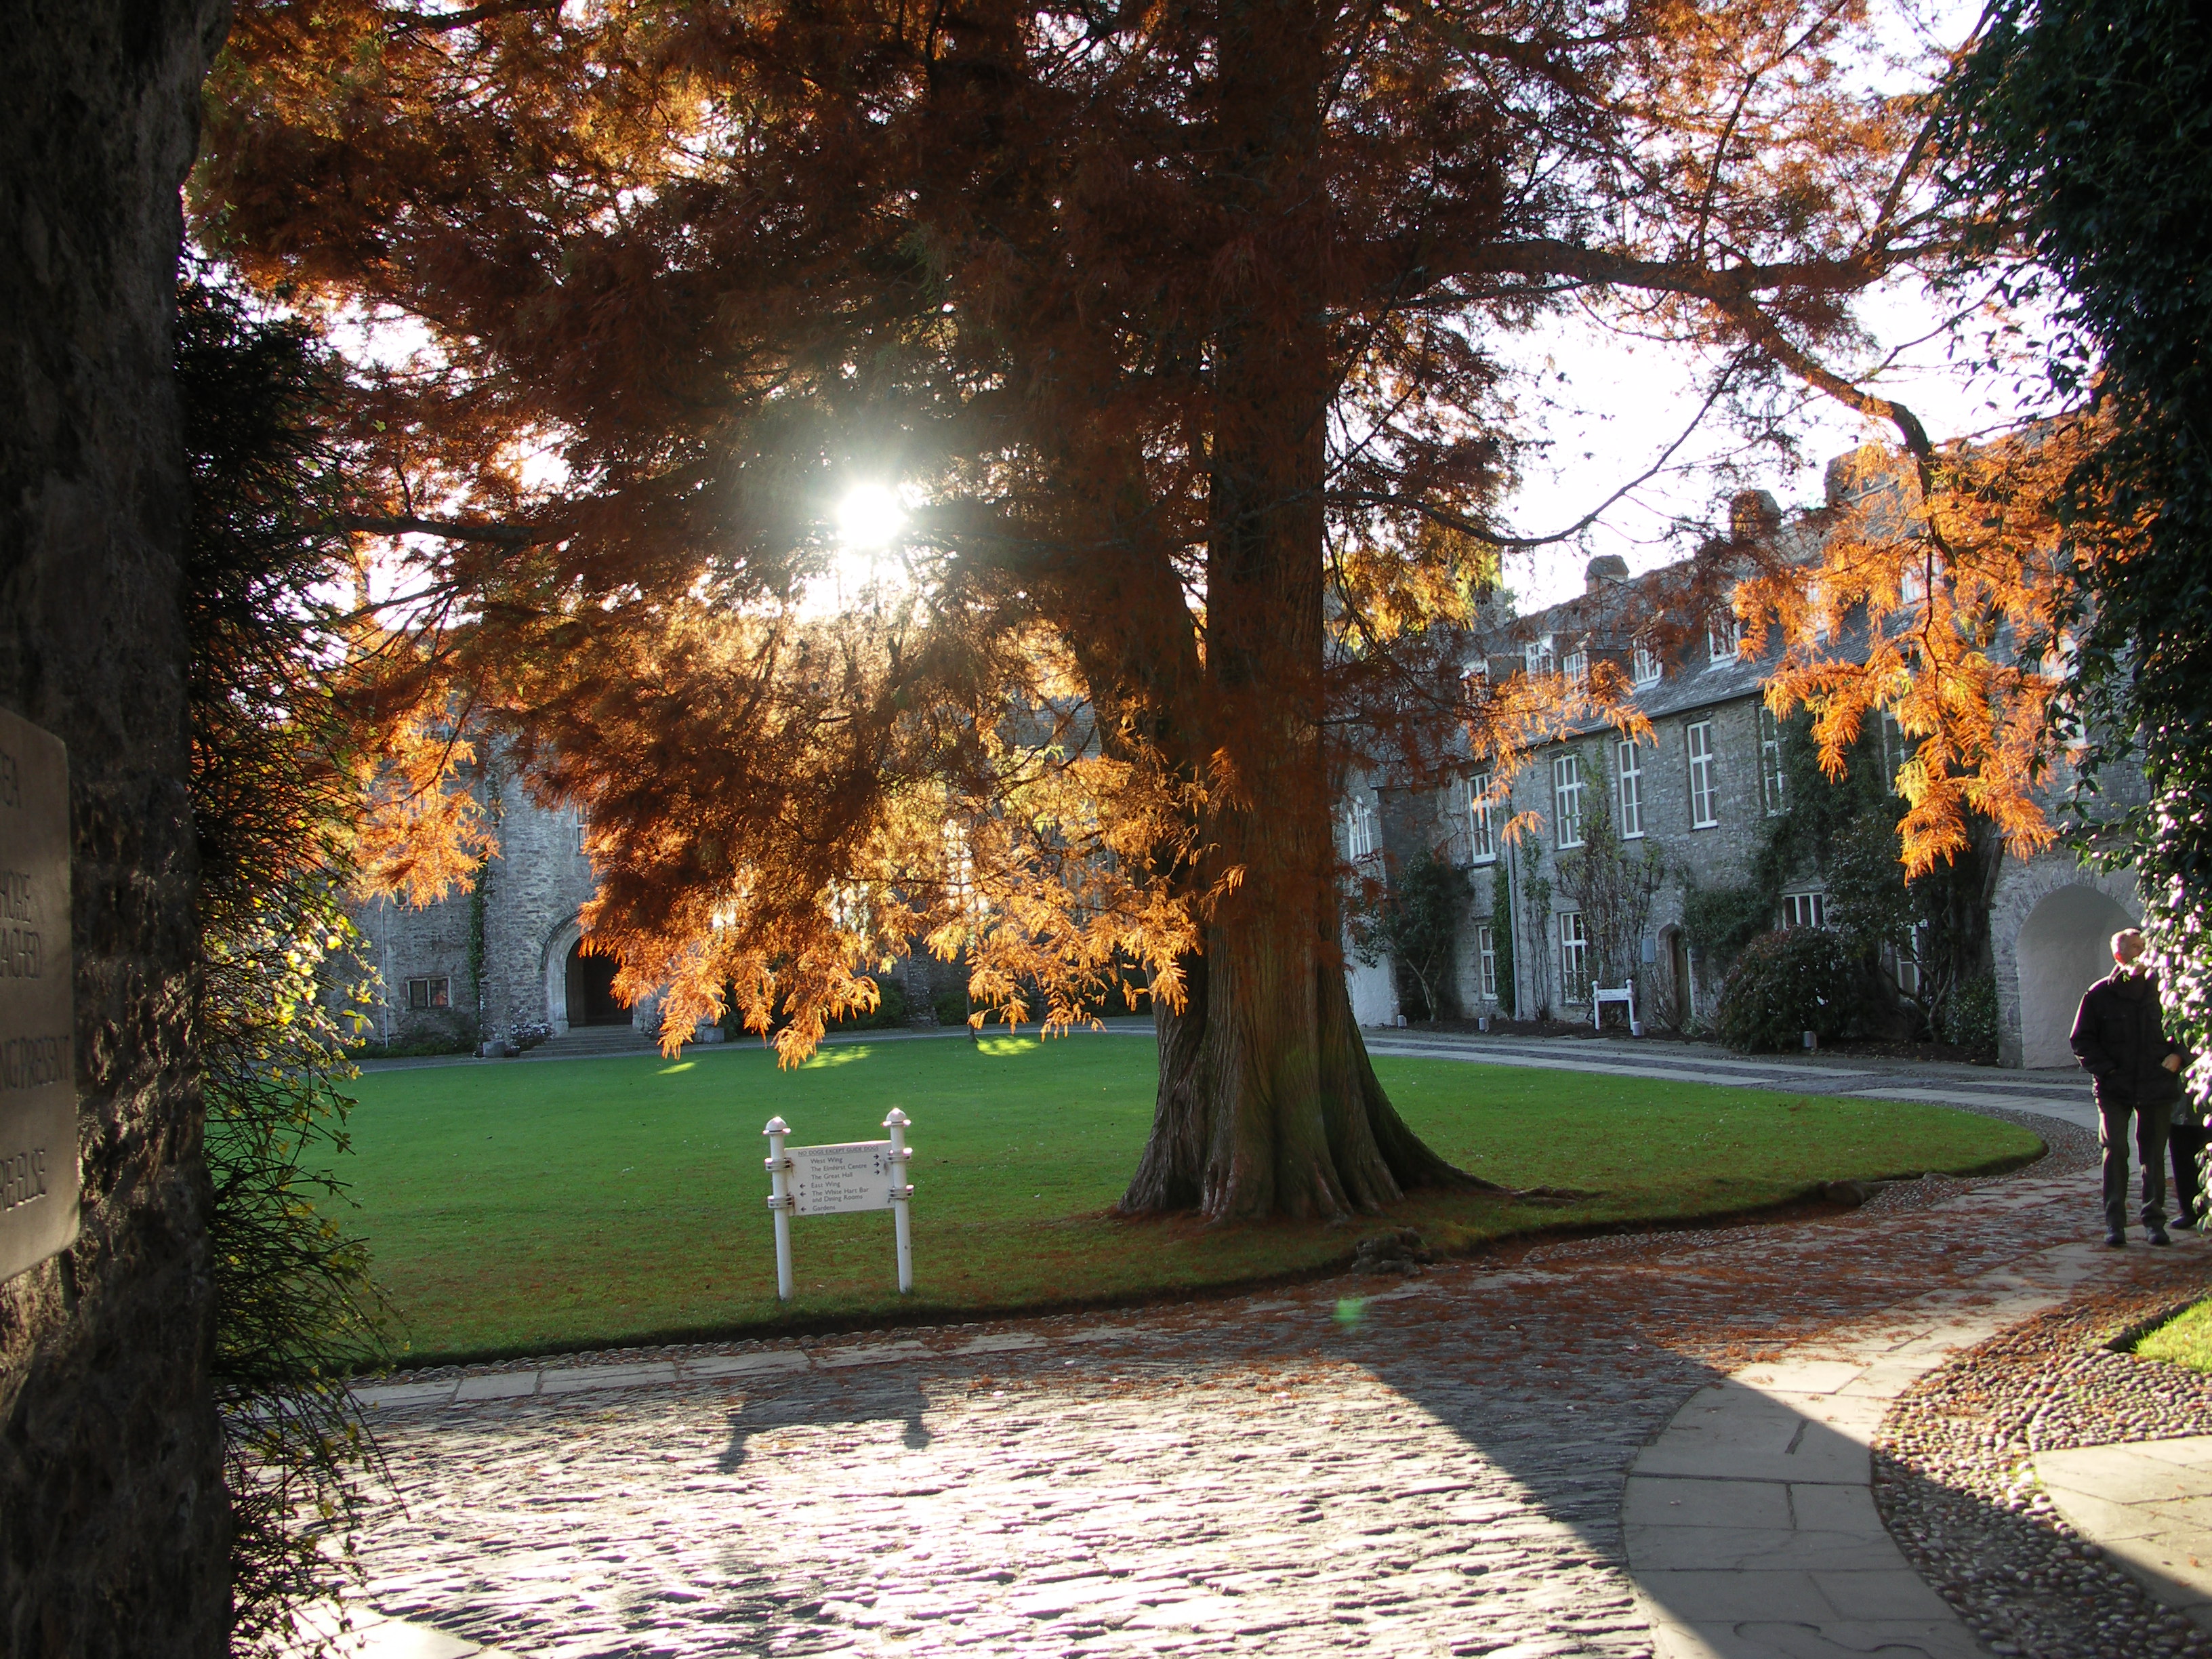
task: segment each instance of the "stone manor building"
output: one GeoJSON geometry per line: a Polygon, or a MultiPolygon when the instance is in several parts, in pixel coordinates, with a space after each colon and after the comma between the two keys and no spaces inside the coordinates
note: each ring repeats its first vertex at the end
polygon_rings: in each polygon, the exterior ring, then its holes
{"type": "MultiPolygon", "coordinates": [[[[1668,663],[1637,639],[1665,572],[1632,580],[1618,557],[1591,560],[1584,594],[1468,641],[1468,671],[1583,673],[1601,652],[1627,671],[1651,734],[1632,744],[1608,726],[1590,725],[1535,750],[1509,780],[1467,751],[1438,787],[1407,787],[1372,776],[1357,779],[1340,808],[1343,850],[1351,858],[1394,866],[1428,848],[1468,873],[1473,891],[1457,941],[1452,988],[1466,1017],[1543,1011],[1565,1020],[1589,1022],[1595,962],[1580,908],[1559,889],[1559,858],[1583,845],[1581,830],[1601,796],[1628,854],[1655,848],[1665,872],[1632,964],[1639,1017],[1664,1029],[1692,1029],[1711,1021],[1723,965],[1703,960],[1683,923],[1688,893],[1747,884],[1766,819],[1784,811],[1782,736],[1761,696],[1774,659],[1746,657],[1734,617],[1722,616],[1668,663]],[[1509,842],[1502,828],[1513,813],[1534,813],[1539,827],[1509,842]]],[[[2063,847],[2023,860],[2001,854],[1989,900],[1990,951],[1996,994],[1999,1061],[2014,1067],[2073,1066],[2066,1037],[2081,991],[2109,969],[2108,936],[2142,915],[2134,877],[2086,869],[2063,847]]],[[[1810,558],[1831,514],[1820,507],[1785,517],[1761,491],[1737,498],[1735,533],[1766,536],[1786,557],[1810,558]]],[[[1354,1011],[1364,1024],[1389,1024],[1400,1012],[1397,985],[1386,966],[1352,966],[1354,1011]]],[[[1829,920],[1826,884],[1809,868],[1785,887],[1771,925],[1820,925],[1829,920]]],[[[1829,468],[1827,510],[1857,491],[1896,487],[1885,475],[1856,475],[1847,459],[1829,468]]],[[[1912,941],[1899,940],[1884,965],[1905,990],[1917,986],[1912,941]]],[[[1903,752],[1893,724],[1882,733],[1893,772],[1903,752]]]]}
{"type": "Polygon", "coordinates": [[[520,1028],[544,1024],[558,1034],[585,1026],[631,1026],[636,1015],[613,998],[613,959],[581,954],[579,911],[594,890],[592,871],[583,849],[585,821],[574,808],[542,809],[530,800],[495,754],[477,786],[497,805],[500,854],[487,864],[477,886],[419,909],[385,900],[362,906],[354,917],[364,937],[362,957],[380,975],[383,996],[374,1015],[379,1041],[410,1043],[510,1034],[520,1028]]]}

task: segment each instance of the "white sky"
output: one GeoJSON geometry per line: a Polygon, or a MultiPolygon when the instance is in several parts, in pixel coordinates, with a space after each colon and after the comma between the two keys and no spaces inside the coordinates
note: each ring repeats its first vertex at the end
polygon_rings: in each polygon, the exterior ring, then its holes
{"type": "MultiPolygon", "coordinates": [[[[1561,322],[1527,338],[1512,353],[1518,362],[1553,366],[1566,380],[1555,388],[1563,409],[1540,411],[1526,404],[1529,428],[1547,441],[1545,451],[1525,458],[1522,487],[1504,509],[1504,527],[1516,534],[1546,536],[1565,529],[1657,461],[1697,416],[1696,368],[1667,348],[1625,338],[1583,319],[1561,322]]],[[[1526,609],[1553,603],[1581,592],[1586,560],[1600,553],[1620,554],[1637,573],[1686,556],[1691,544],[1668,533],[1678,520],[1723,520],[1716,508],[1737,487],[1766,488],[1786,509],[1820,504],[1825,462],[1869,439],[1895,443],[1894,429],[1869,423],[1840,404],[1809,395],[1782,423],[1796,438],[1802,464],[1793,466],[1772,452],[1741,453],[1741,440],[1717,413],[1676,453],[1667,471],[1631,492],[1578,539],[1508,556],[1506,580],[1526,609]],[[1735,479],[1719,476],[1715,466],[1732,458],[1744,471],[1735,479]]],[[[2014,418],[2027,406],[2023,390],[2003,379],[1968,374],[1951,359],[1959,337],[1942,331],[1943,307],[1918,289],[1897,289],[1870,296],[1861,319],[1880,343],[1868,362],[1917,341],[1873,382],[1877,390],[1912,409],[1937,442],[2014,418]]]]}
{"type": "MultiPolygon", "coordinates": [[[[1503,512],[1503,528],[1519,536],[1547,536],[1565,529],[1657,461],[1697,414],[1696,369],[1659,345],[1632,341],[1585,319],[1553,323],[1512,348],[1509,360],[1533,367],[1548,363],[1566,379],[1554,389],[1563,405],[1592,412],[1577,419],[1523,402],[1524,433],[1547,440],[1547,453],[1523,458],[1522,486],[1503,512]]],[[[1674,454],[1670,469],[1620,501],[1579,539],[1508,556],[1505,579],[1526,610],[1556,603],[1582,591],[1587,559],[1601,552],[1622,555],[1634,574],[1686,556],[1695,541],[1668,535],[1679,520],[1725,522],[1717,507],[1735,488],[1766,488],[1785,509],[1820,504],[1825,462],[1871,438],[1894,444],[1895,432],[1810,395],[1782,424],[1795,437],[1802,465],[1787,466],[1778,455],[1737,458],[1752,463],[1735,478],[1717,477],[1716,464],[1741,448],[1741,440],[1717,416],[1674,454]]],[[[1983,345],[1980,325],[1947,330],[1947,307],[1914,284],[1866,295],[1856,314],[1875,343],[1859,361],[1830,363],[1853,378],[1896,354],[1872,386],[1913,410],[1938,443],[2016,419],[2039,388],[1966,374],[1953,361],[1983,345]]],[[[1871,82],[1891,91],[1927,84],[1935,54],[1966,40],[1981,14],[1979,0],[1872,0],[1873,23],[1892,59],[1869,69],[1871,82]]]]}

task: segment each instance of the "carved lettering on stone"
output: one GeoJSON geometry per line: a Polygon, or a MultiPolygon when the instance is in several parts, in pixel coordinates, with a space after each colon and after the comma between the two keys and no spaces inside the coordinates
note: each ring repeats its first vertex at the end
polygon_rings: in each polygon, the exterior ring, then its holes
{"type": "Polygon", "coordinates": [[[77,1236],[79,1200],[71,959],[67,755],[59,739],[0,708],[0,1279],[15,1275],[66,1248],[77,1236]]]}

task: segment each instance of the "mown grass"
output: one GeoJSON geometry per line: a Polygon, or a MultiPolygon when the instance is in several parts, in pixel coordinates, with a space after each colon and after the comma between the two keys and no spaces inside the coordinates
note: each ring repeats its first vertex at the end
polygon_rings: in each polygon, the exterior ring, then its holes
{"type": "Polygon", "coordinates": [[[2140,1357],[2178,1364],[2201,1371],[2212,1371],[2212,1298],[2196,1303],[2136,1340],[2131,1351],[2140,1357]]]}
{"type": "MultiPolygon", "coordinates": [[[[416,1361],[568,1350],[808,1322],[1112,1301],[1327,1268],[1375,1223],[1206,1227],[1187,1219],[1121,1220],[1107,1212],[1129,1178],[1150,1124],[1157,1065],[1144,1037],[1085,1034],[1062,1040],[892,1041],[833,1046],[793,1073],[753,1048],[562,1062],[489,1062],[374,1073],[356,1086],[353,1222],[367,1236],[416,1361]],[[798,1296],[788,1310],[775,1303],[762,1124],[781,1115],[798,1144],[873,1139],[894,1104],[913,1119],[916,1293],[896,1295],[890,1217],[883,1212],[794,1220],[798,1296]]],[[[2034,1136],[1995,1120],[1929,1106],[1788,1095],[1433,1060],[1380,1058],[1376,1069],[1411,1125],[1461,1167],[1510,1186],[1587,1188],[1594,1196],[1556,1208],[1469,1194],[1416,1194],[1386,1218],[1455,1249],[1528,1230],[1694,1218],[1786,1201],[1830,1179],[2005,1168],[2040,1152],[2034,1136]]]]}

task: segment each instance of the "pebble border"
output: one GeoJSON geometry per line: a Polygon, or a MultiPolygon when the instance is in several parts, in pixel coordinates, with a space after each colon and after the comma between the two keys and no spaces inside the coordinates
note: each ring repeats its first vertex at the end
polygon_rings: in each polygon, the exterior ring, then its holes
{"type": "Polygon", "coordinates": [[[2041,1451],[2212,1433],[2212,1376],[2112,1351],[2112,1338],[2207,1290],[2204,1265],[2183,1260],[2150,1283],[2092,1295],[2031,1319],[1957,1357],[1908,1389],[1886,1418],[1875,1445],[1875,1496],[1879,1514],[1907,1559],[1996,1655],[2009,1659],[2138,1659],[2144,1655],[2212,1659],[2212,1634],[2161,1604],[2093,1543],[2077,1536],[2035,1482],[2032,1458],[2041,1451]]]}

